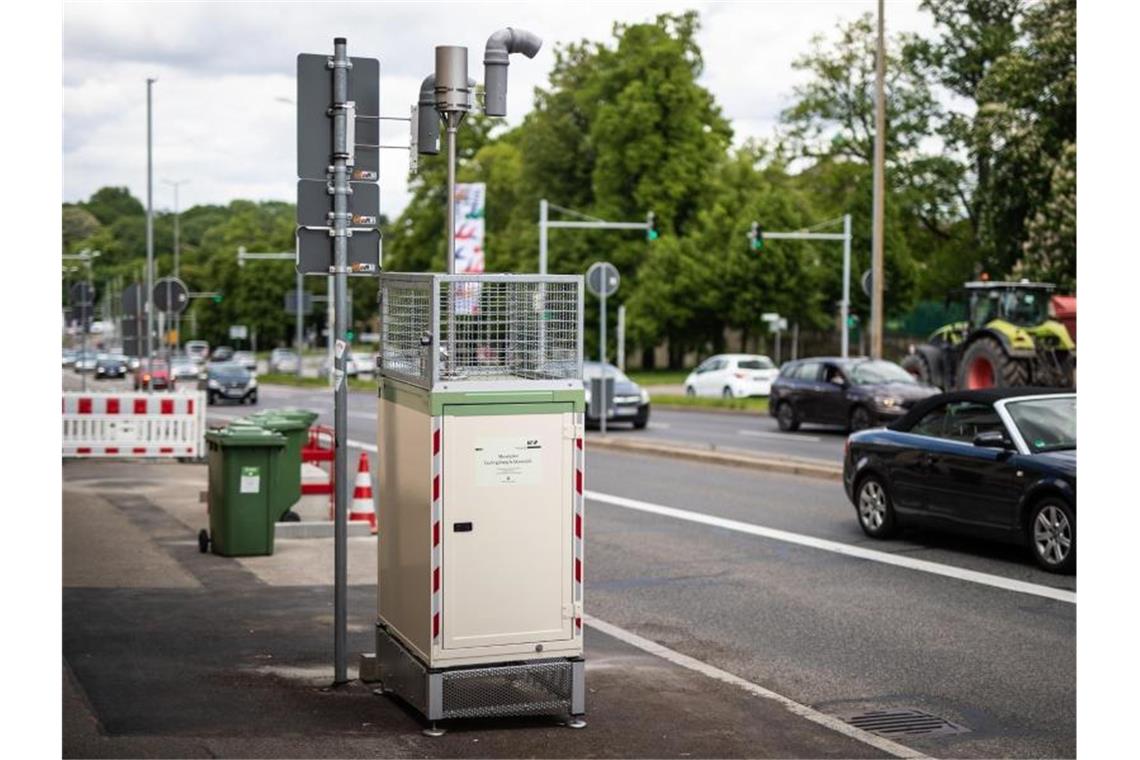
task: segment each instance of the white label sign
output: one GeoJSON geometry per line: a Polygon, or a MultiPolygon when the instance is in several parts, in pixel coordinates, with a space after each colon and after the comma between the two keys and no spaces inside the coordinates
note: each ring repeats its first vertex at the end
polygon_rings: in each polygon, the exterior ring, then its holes
{"type": "Polygon", "coordinates": [[[260,483],[259,468],[255,467],[243,467],[241,471],[239,491],[243,494],[250,493],[258,493],[260,490],[260,483]]]}
{"type": "Polygon", "coordinates": [[[538,483],[542,467],[542,443],[537,439],[497,437],[479,438],[475,449],[476,463],[476,484],[480,486],[519,485],[529,485],[538,483]]]}

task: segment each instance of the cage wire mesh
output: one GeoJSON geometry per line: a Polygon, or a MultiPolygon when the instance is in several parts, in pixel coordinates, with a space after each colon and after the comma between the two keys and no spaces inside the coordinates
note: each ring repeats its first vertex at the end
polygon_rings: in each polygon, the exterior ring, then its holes
{"type": "Polygon", "coordinates": [[[430,388],[434,381],[564,380],[581,378],[581,278],[576,276],[448,275],[381,275],[382,371],[430,388]]]}

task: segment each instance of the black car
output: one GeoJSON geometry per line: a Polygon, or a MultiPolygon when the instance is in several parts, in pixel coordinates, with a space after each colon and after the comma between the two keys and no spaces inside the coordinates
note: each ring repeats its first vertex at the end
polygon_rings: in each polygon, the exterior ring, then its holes
{"type": "Polygon", "coordinates": [[[97,359],[95,367],[95,379],[125,378],[128,372],[127,358],[124,356],[110,355],[112,356],[101,356],[97,359]]]}
{"type": "Polygon", "coordinates": [[[1024,387],[951,392],[919,402],[906,416],[888,428],[863,431],[849,436],[844,459],[844,485],[864,533],[875,538],[886,538],[905,525],[941,528],[1030,546],[1038,564],[1052,572],[1074,572],[1076,560],[1076,394],[1024,387]]]}
{"type": "Polygon", "coordinates": [[[227,400],[251,404],[257,404],[257,380],[253,373],[238,363],[212,363],[208,365],[206,376],[206,388],[208,404],[213,405],[222,400],[227,400]]]}
{"type": "Polygon", "coordinates": [[[769,414],[777,418],[780,430],[795,432],[803,422],[840,426],[855,431],[900,419],[916,402],[938,393],[937,388],[919,382],[909,373],[893,362],[863,358],[816,357],[788,362],[781,369],[780,375],[772,384],[769,399],[769,414]]]}
{"type": "MultiPolygon", "coordinates": [[[[610,412],[606,418],[608,426],[616,422],[630,422],[635,429],[643,429],[647,426],[650,412],[650,398],[648,393],[612,364],[606,364],[605,378],[613,381],[613,398],[610,412]]],[[[587,407],[585,417],[586,427],[593,428],[600,426],[600,399],[596,400],[592,398],[593,380],[602,378],[602,364],[598,362],[584,362],[583,369],[587,407]]]]}
{"type": "Polygon", "coordinates": [[[231,347],[227,346],[218,346],[211,353],[208,360],[211,363],[220,363],[232,361],[235,353],[231,347]]]}

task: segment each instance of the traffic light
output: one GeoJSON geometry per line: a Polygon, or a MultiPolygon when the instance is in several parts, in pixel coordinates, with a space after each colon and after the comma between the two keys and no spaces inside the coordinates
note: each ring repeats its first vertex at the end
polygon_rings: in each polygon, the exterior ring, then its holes
{"type": "Polygon", "coordinates": [[[854,314],[850,314],[847,319],[847,325],[849,329],[854,329],[858,327],[860,320],[858,316],[854,314]]]}
{"type": "Polygon", "coordinates": [[[347,342],[351,343],[354,339],[355,335],[354,331],[350,329],[351,330],[347,330],[345,334],[347,342]]]}
{"type": "Polygon", "coordinates": [[[750,230],[747,236],[748,237],[750,249],[754,251],[761,251],[763,248],[763,231],[758,222],[751,222],[750,230]]]}
{"type": "Polygon", "coordinates": [[[659,232],[656,226],[654,211],[648,211],[646,219],[646,237],[647,241],[652,241],[658,239],[659,235],[659,232]]]}
{"type": "Polygon", "coordinates": [[[223,300],[223,293],[216,293],[211,297],[214,304],[220,304],[223,300]]]}

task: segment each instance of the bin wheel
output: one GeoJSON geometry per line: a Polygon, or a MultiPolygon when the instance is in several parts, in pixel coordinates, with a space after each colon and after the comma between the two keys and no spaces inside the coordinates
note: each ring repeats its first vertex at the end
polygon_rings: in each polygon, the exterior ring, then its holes
{"type": "Polygon", "coordinates": [[[297,513],[292,510],[288,510],[281,518],[280,522],[301,522],[301,518],[297,513]]]}
{"type": "Polygon", "coordinates": [[[199,530],[198,539],[198,545],[201,553],[207,553],[210,542],[210,538],[206,529],[199,530]]]}

